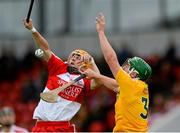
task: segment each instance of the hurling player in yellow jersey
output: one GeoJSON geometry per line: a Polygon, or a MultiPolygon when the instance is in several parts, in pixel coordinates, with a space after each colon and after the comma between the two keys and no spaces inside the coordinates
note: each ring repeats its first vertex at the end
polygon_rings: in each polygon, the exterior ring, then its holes
{"type": "Polygon", "coordinates": [[[96,21],[96,27],[100,41],[100,43],[101,49],[105,59],[111,70],[120,88],[116,103],[115,104],[115,120],[116,124],[113,130],[113,132],[146,132],[148,129],[148,120],[147,122],[148,114],[149,97],[148,92],[148,86],[145,82],[150,76],[152,72],[151,68],[143,59],[138,57],[134,57],[129,59],[121,66],[118,62],[117,56],[115,52],[108,41],[106,36],[105,33],[105,19],[104,15],[101,13],[97,16],[96,21]]]}

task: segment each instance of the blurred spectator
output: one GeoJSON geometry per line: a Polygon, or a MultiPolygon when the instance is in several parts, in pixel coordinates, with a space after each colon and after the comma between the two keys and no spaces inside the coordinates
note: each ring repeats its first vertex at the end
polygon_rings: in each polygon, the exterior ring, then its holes
{"type": "Polygon", "coordinates": [[[176,59],[176,44],[175,40],[171,38],[169,41],[169,43],[165,57],[166,58],[167,58],[170,63],[174,63],[174,62],[176,59]]]}
{"type": "Polygon", "coordinates": [[[39,95],[40,91],[37,90],[40,89],[36,87],[38,86],[36,86],[34,81],[30,79],[25,83],[24,84],[24,85],[22,89],[22,94],[23,92],[22,98],[23,102],[27,102],[26,103],[29,101],[38,100],[39,99],[39,95]]]}
{"type": "Polygon", "coordinates": [[[156,113],[162,113],[162,114],[166,112],[165,104],[166,102],[165,97],[162,95],[164,94],[158,93],[156,94],[155,95],[153,100],[153,104],[154,103],[152,107],[153,107],[153,109],[151,113],[155,114],[156,113]]]}
{"type": "Polygon", "coordinates": [[[103,121],[95,121],[91,123],[90,124],[88,128],[88,132],[101,132],[106,131],[106,128],[103,121]]]}
{"type": "Polygon", "coordinates": [[[172,96],[171,94],[170,98],[167,102],[166,108],[169,109],[170,109],[180,104],[180,81],[176,81],[178,82],[175,82],[172,88],[172,96]]]}
{"type": "Polygon", "coordinates": [[[126,58],[130,58],[134,55],[133,54],[130,49],[126,41],[122,41],[122,46],[121,50],[117,53],[118,60],[120,64],[122,64],[128,59],[126,58]]]}
{"type": "Polygon", "coordinates": [[[10,50],[5,47],[3,47],[2,50],[2,55],[0,59],[0,64],[1,62],[0,69],[0,81],[4,81],[6,80],[13,81],[15,80],[18,73],[19,63],[15,56],[14,57],[14,53],[13,49],[10,49],[10,50]],[[14,75],[12,76],[9,75],[14,75]]]}
{"type": "Polygon", "coordinates": [[[1,127],[0,128],[0,132],[16,132],[14,133],[18,132],[16,133],[21,132],[28,132],[28,130],[24,128],[20,127],[16,125],[15,124],[15,113],[13,109],[9,107],[3,107],[0,111],[0,123],[1,127]]]}

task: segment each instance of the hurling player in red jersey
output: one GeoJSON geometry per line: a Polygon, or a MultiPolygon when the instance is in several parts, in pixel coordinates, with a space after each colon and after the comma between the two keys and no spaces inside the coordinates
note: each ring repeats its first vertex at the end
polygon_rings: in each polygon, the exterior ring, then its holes
{"type": "MultiPolygon", "coordinates": [[[[115,80],[102,75],[102,79],[90,79],[92,80],[86,78],[81,80],[60,92],[57,103],[50,103],[40,100],[35,110],[33,115],[33,119],[37,119],[36,125],[32,129],[33,132],[75,132],[75,126],[69,122],[78,111],[84,98],[89,91],[94,88],[106,82],[106,87],[113,89],[114,91],[118,90],[118,86],[115,80]]],[[[91,55],[89,55],[86,51],[82,50],[74,50],[69,56],[66,63],[63,61],[52,52],[47,41],[33,26],[32,19],[27,23],[25,18],[23,21],[26,28],[31,31],[33,37],[39,48],[44,51],[43,58],[47,63],[48,67],[48,80],[44,92],[46,92],[57,88],[71,81],[75,78],[79,76],[78,70],[83,67],[84,68],[89,68],[98,73],[100,73],[91,55]]]]}

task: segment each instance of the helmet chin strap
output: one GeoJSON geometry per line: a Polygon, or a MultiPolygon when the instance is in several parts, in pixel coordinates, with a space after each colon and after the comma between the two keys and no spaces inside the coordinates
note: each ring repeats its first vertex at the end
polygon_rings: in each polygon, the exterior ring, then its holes
{"type": "Polygon", "coordinates": [[[71,74],[81,74],[78,70],[78,69],[72,66],[68,66],[67,69],[67,71],[71,74]]]}
{"type": "MultiPolygon", "coordinates": [[[[132,72],[137,72],[135,73],[140,74],[133,68],[131,68],[128,74],[131,75],[132,72]]],[[[134,78],[132,79],[136,79],[139,80],[139,77],[137,76],[134,78]]]]}
{"type": "Polygon", "coordinates": [[[137,77],[132,79],[136,80],[139,80],[141,78],[137,77]]]}

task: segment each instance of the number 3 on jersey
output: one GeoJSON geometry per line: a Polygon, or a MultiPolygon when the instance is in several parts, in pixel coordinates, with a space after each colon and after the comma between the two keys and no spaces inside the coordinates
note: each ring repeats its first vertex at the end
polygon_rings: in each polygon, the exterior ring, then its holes
{"type": "Polygon", "coordinates": [[[141,113],[140,115],[143,119],[147,119],[148,113],[148,99],[144,97],[142,97],[142,102],[144,105],[144,111],[145,109],[146,113],[141,113]]]}

